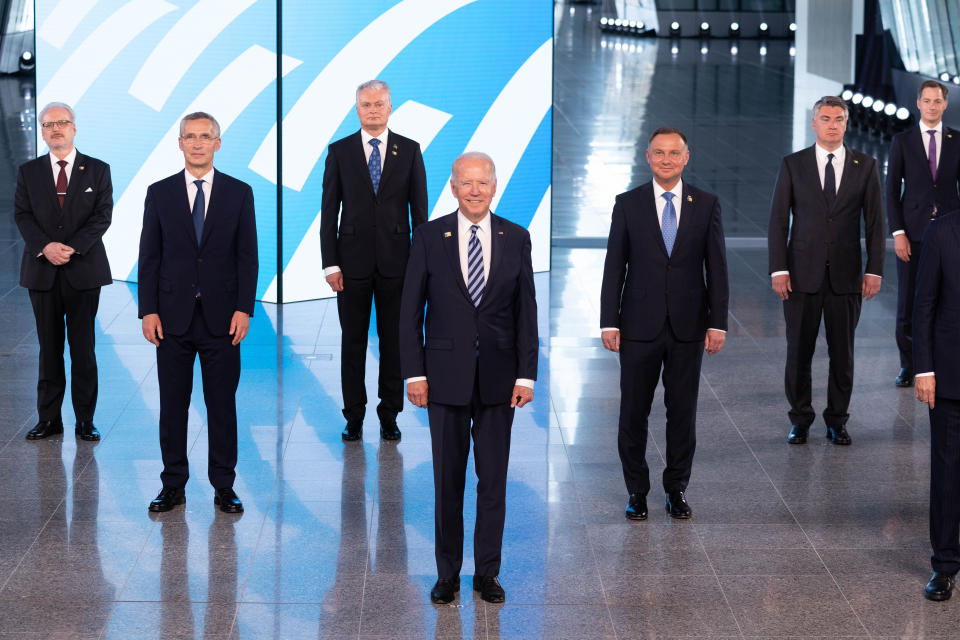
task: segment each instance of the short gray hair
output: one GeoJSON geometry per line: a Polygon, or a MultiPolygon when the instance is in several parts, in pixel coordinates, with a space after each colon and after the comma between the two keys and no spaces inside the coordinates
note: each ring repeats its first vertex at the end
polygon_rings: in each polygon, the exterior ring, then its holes
{"type": "Polygon", "coordinates": [[[847,104],[842,98],[835,96],[824,96],[814,103],[813,110],[814,117],[816,118],[820,109],[825,106],[843,108],[845,119],[849,119],[849,109],[847,104]]]}
{"type": "Polygon", "coordinates": [[[65,109],[70,115],[72,122],[76,125],[76,118],[72,107],[65,103],[61,102],[51,102],[42,108],[38,115],[38,121],[42,122],[46,112],[54,108],[58,108],[65,109]]]}
{"type": "Polygon", "coordinates": [[[387,91],[388,103],[392,104],[390,88],[386,82],[378,79],[372,79],[374,80],[369,80],[361,84],[357,87],[356,94],[357,99],[359,99],[359,93],[366,90],[383,91],[387,91]]]}
{"type": "Polygon", "coordinates": [[[457,176],[458,165],[464,161],[473,160],[480,160],[484,161],[488,164],[490,173],[494,181],[496,181],[495,164],[491,157],[486,153],[475,151],[468,151],[457,157],[453,163],[452,168],[452,176],[457,176]]]}
{"type": "Polygon", "coordinates": [[[212,122],[215,138],[220,138],[220,126],[216,119],[211,115],[205,112],[198,111],[185,115],[180,122],[180,135],[182,136],[184,127],[187,121],[204,120],[208,120],[212,122]]]}

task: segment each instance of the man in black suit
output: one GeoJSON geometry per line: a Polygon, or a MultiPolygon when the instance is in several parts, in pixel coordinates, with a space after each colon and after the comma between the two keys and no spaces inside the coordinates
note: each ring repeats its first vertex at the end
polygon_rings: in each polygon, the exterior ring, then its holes
{"type": "Polygon", "coordinates": [[[356,108],[362,130],[329,145],[324,172],[320,234],[324,275],[331,288],[336,291],[341,331],[341,380],[346,426],[341,434],[344,441],[360,440],[366,408],[365,368],[371,305],[375,303],[380,360],[377,410],[382,439],[399,441],[401,434],[395,419],[403,406],[403,384],[401,379],[398,328],[401,291],[410,248],[411,229],[427,221],[427,198],[425,170],[419,143],[387,130],[387,122],[392,109],[389,86],[381,80],[371,80],[358,87],[356,108]]]}
{"type": "Polygon", "coordinates": [[[434,603],[450,603],[459,589],[463,544],[463,497],[471,431],[473,436],[476,472],[478,476],[476,525],[474,535],[475,574],[472,587],[488,602],[504,602],[504,592],[497,578],[500,569],[510,435],[515,408],[532,401],[538,356],[537,315],[531,255],[531,240],[527,230],[493,214],[489,208],[497,187],[493,161],[485,154],[472,152],[461,155],[453,164],[451,187],[460,209],[416,229],[403,289],[400,320],[401,362],[409,399],[415,406],[428,408],[432,447],[435,489],[435,538],[438,579],[430,594],[434,603]]]}
{"type": "Polygon", "coordinates": [[[960,288],[960,212],[955,212],[930,222],[922,239],[912,320],[916,398],[929,404],[931,440],[930,537],[933,553],[931,559],[933,574],[925,589],[925,597],[938,602],[950,598],[960,564],[960,444],[956,436],[960,431],[960,288]]]}
{"type": "Polygon", "coordinates": [[[14,206],[14,217],[25,243],[21,264],[20,285],[28,289],[35,317],[39,344],[39,358],[37,406],[39,421],[25,436],[30,441],[64,433],[61,410],[66,384],[63,356],[65,327],[71,355],[71,395],[76,421],[75,434],[84,441],[99,441],[100,435],[93,422],[98,392],[98,373],[95,352],[95,320],[102,286],[111,284],[112,278],[102,237],[111,222],[113,202],[110,169],[103,161],[78,153],[73,144],[76,131],[73,109],[64,103],[51,103],[42,109],[38,118],[43,138],[51,152],[22,165],[18,172],[14,206]]]}
{"type": "Polygon", "coordinates": [[[814,103],[812,124],[817,143],[783,159],[772,201],[768,245],[772,288],[783,301],[787,342],[785,385],[792,427],[787,441],[791,444],[805,444],[813,420],[811,366],[822,316],[830,357],[827,406],[823,414],[827,437],[834,445],[849,445],[852,441],[845,427],[853,383],[854,359],[854,337],[863,298],[869,300],[880,290],[885,246],[880,181],[875,158],[842,145],[849,113],[845,101],[829,95],[814,103]],[[863,274],[860,243],[862,217],[864,223],[867,257],[866,270],[863,274]]]}
{"type": "Polygon", "coordinates": [[[627,519],[642,520],[647,518],[646,496],[650,488],[649,472],[645,457],[649,412],[662,369],[667,413],[666,432],[666,467],[662,475],[666,511],[674,518],[689,519],[693,513],[685,497],[694,455],[696,410],[703,350],[713,355],[724,347],[729,294],[720,206],[717,197],[680,180],[690,155],[685,135],[677,129],[662,126],[652,134],[645,154],[655,179],[617,197],[613,211],[601,288],[601,334],[604,347],[621,355],[621,392],[618,447],[629,498],[625,513],[627,519]]]}
{"type": "Polygon", "coordinates": [[[912,318],[917,262],[910,257],[920,253],[920,242],[928,225],[938,214],[960,209],[960,135],[941,121],[947,106],[948,87],[930,79],[921,84],[918,94],[917,107],[920,113],[920,126],[913,127],[894,136],[888,159],[886,193],[889,229],[894,237],[897,265],[898,287],[896,339],[900,354],[900,371],[895,380],[896,387],[907,387],[913,384],[912,349],[912,318]]]}
{"type": "Polygon", "coordinates": [[[236,394],[241,368],[240,343],[247,334],[254,305],[258,271],[257,240],[252,189],[247,184],[213,169],[214,154],[221,146],[219,123],[208,113],[199,112],[188,114],[181,120],[179,146],[185,157],[186,169],[151,185],[147,190],[139,258],[139,309],[144,337],[157,347],[157,368],[160,391],[160,442],[164,468],[161,474],[162,489],[148,510],[161,513],[185,502],[184,487],[188,478],[187,427],[195,358],[199,353],[208,431],[208,478],[215,490],[214,504],[226,513],[242,513],[244,505],[233,490],[237,452],[236,394]]]}

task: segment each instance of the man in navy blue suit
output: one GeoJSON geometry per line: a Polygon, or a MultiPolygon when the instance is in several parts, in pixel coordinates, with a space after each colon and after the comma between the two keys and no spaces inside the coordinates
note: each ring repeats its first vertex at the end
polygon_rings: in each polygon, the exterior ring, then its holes
{"type": "Polygon", "coordinates": [[[221,147],[220,127],[212,115],[196,111],[181,120],[179,144],[186,161],[186,169],[151,185],[147,190],[139,259],[139,311],[144,337],[157,347],[157,367],[160,392],[160,442],[164,467],[161,477],[163,488],[148,510],[161,513],[185,502],[184,487],[188,478],[187,427],[195,358],[199,353],[208,430],[208,477],[215,490],[214,504],[226,513],[242,513],[244,505],[233,490],[237,452],[236,392],[240,374],[240,343],[247,334],[254,306],[258,269],[257,240],[252,189],[248,185],[213,168],[214,153],[221,147]]]}
{"type": "Polygon", "coordinates": [[[663,473],[666,512],[673,518],[691,518],[692,511],[685,497],[694,455],[696,410],[703,350],[712,355],[724,347],[729,296],[721,213],[717,197],[680,180],[690,155],[685,135],[677,129],[662,126],[652,134],[646,154],[654,180],[616,197],[608,240],[600,299],[602,342],[606,348],[621,355],[621,395],[618,446],[629,499],[624,515],[631,520],[647,519],[646,496],[650,488],[649,473],[645,457],[649,414],[662,369],[667,414],[666,433],[666,467],[663,473]]]}
{"type": "Polygon", "coordinates": [[[496,190],[495,166],[488,155],[476,152],[463,154],[453,164],[451,188],[459,203],[459,210],[422,225],[415,230],[402,293],[400,321],[401,368],[411,403],[428,409],[432,445],[435,491],[435,542],[438,579],[430,594],[433,603],[450,603],[459,589],[463,546],[463,498],[471,432],[473,437],[477,487],[477,512],[474,539],[475,572],[472,586],[486,602],[504,602],[504,593],[498,580],[504,524],[508,458],[514,409],[532,401],[538,356],[537,316],[529,231],[491,213],[490,206],[496,190]]]}
{"type": "Polygon", "coordinates": [[[943,123],[942,117],[947,107],[948,88],[934,79],[921,83],[916,104],[920,114],[920,124],[898,134],[892,140],[888,161],[886,196],[889,228],[894,238],[897,257],[898,293],[896,339],[900,354],[901,369],[895,380],[896,387],[907,387],[913,384],[912,349],[912,316],[918,258],[910,259],[920,254],[920,243],[929,222],[940,214],[960,209],[960,134],[943,123]]]}
{"type": "Polygon", "coordinates": [[[930,221],[922,238],[913,311],[913,347],[916,397],[930,406],[931,443],[930,536],[933,551],[931,562],[934,573],[924,592],[928,599],[940,601],[950,598],[960,564],[960,420],[960,335],[960,211],[930,221]]]}

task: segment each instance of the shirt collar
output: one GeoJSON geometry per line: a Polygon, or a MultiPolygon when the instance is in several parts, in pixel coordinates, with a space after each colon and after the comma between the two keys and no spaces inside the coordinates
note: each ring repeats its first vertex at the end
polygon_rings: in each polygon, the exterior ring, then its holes
{"type": "MultiPolygon", "coordinates": [[[[655,179],[652,180],[655,199],[658,201],[666,191],[655,179]]],[[[675,195],[675,199],[678,204],[682,193],[683,183],[681,178],[674,187],[669,191],[675,195]]]]}
{"type": "Polygon", "coordinates": [[[458,209],[458,221],[461,231],[468,232],[471,226],[475,224],[480,227],[480,230],[488,234],[490,229],[490,212],[488,211],[484,218],[475,223],[468,218],[458,209]]]}
{"type": "MultiPolygon", "coordinates": [[[[942,135],[943,129],[943,123],[942,119],[935,127],[932,127],[937,133],[942,135]]],[[[922,133],[924,134],[931,129],[926,124],[921,121],[919,124],[919,127],[922,133]]]]}
{"type": "Polygon", "coordinates": [[[367,132],[363,129],[360,130],[362,143],[364,146],[368,145],[369,141],[375,137],[380,141],[380,147],[383,151],[386,149],[388,133],[388,129],[385,128],[383,132],[378,136],[373,136],[367,132]]]}
{"type": "MultiPolygon", "coordinates": [[[[75,162],[77,154],[75,146],[67,156],[63,158],[67,163],[67,165],[72,167],[75,162]]],[[[49,154],[51,165],[55,171],[59,171],[60,167],[57,163],[59,160],[53,152],[50,152],[49,154]]]]}
{"type": "Polygon", "coordinates": [[[845,155],[845,147],[841,144],[835,151],[829,151],[817,144],[815,144],[816,153],[818,162],[826,163],[828,154],[833,154],[835,159],[842,160],[845,155]]]}
{"type": "MultiPolygon", "coordinates": [[[[186,183],[188,186],[193,184],[198,178],[195,177],[185,167],[184,172],[186,183]]],[[[212,186],[213,179],[215,170],[212,167],[211,170],[200,178],[202,180],[212,186]]]]}

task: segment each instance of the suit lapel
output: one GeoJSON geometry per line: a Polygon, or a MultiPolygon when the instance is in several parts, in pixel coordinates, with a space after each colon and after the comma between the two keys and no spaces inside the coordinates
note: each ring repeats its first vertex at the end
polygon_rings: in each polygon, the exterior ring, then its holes
{"type": "Polygon", "coordinates": [[[806,150],[803,156],[800,164],[802,172],[802,181],[806,183],[809,190],[815,190],[819,195],[819,199],[825,212],[831,210],[823,192],[823,187],[820,179],[818,163],[816,155],[815,144],[806,150]]]}
{"type": "Polygon", "coordinates": [[[41,155],[43,162],[39,163],[38,168],[40,172],[39,178],[44,186],[43,191],[48,194],[50,203],[50,211],[55,213],[58,217],[63,214],[57,198],[55,179],[53,175],[50,154],[41,155]]]}
{"type": "MultiPolygon", "coordinates": [[[[207,240],[211,232],[212,227],[223,217],[217,204],[222,203],[223,197],[222,195],[225,184],[223,178],[216,175],[218,172],[214,171],[214,175],[211,187],[210,203],[208,203],[202,231],[202,237],[198,246],[202,246],[207,240]]],[[[191,213],[191,223],[192,221],[192,211],[191,213]]]]}
{"type": "Polygon", "coordinates": [[[490,216],[491,223],[490,226],[490,271],[484,286],[484,295],[482,303],[488,298],[487,294],[491,289],[492,282],[495,282],[495,276],[499,274],[499,268],[502,262],[506,241],[506,225],[503,224],[503,220],[496,216],[491,211],[490,216]]]}
{"type": "MultiPolygon", "coordinates": [[[[383,166],[380,183],[381,189],[394,167],[397,160],[397,156],[399,152],[398,137],[392,132],[388,130],[387,143],[387,149],[382,149],[381,152],[383,155],[383,166]]],[[[371,186],[372,189],[372,181],[371,186]]]]}
{"type": "MultiPolygon", "coordinates": [[[[366,157],[366,152],[360,132],[359,131],[352,137],[354,141],[348,144],[352,148],[350,155],[356,159],[358,173],[362,176],[361,180],[372,194],[374,190],[372,180],[370,177],[368,163],[366,157]]],[[[383,180],[381,173],[381,184],[383,180]]]]}
{"type": "Polygon", "coordinates": [[[657,203],[652,181],[641,187],[642,191],[638,194],[641,205],[639,215],[640,222],[646,228],[646,232],[656,239],[656,242],[664,257],[669,257],[663,239],[662,229],[657,214],[657,203]]]}
{"type": "Polygon", "coordinates": [[[181,172],[171,177],[170,194],[170,202],[175,203],[180,202],[180,206],[173,206],[171,210],[174,217],[174,222],[183,226],[185,232],[193,241],[195,245],[199,245],[192,219],[192,212],[189,201],[184,173],[181,172]]]}
{"type": "MultiPolygon", "coordinates": [[[[909,147],[916,158],[917,163],[921,166],[928,166],[929,162],[927,155],[927,147],[925,143],[922,126],[915,126],[910,133],[910,142],[909,147]]],[[[946,139],[946,127],[944,127],[942,138],[946,139]]],[[[925,173],[929,176],[929,168],[925,173]]],[[[931,175],[931,181],[934,179],[931,175]]],[[[942,150],[941,155],[942,158],[942,150]]]]}
{"type": "Polygon", "coordinates": [[[853,191],[855,187],[850,185],[859,184],[860,167],[861,165],[858,157],[855,157],[855,152],[849,147],[845,145],[845,157],[843,169],[839,185],[833,207],[837,207],[838,205],[847,194],[853,191]]]}
{"type": "Polygon", "coordinates": [[[470,301],[470,298],[463,278],[459,254],[459,232],[458,215],[456,211],[446,217],[441,228],[441,242],[444,248],[454,279],[463,295],[470,301]]]}
{"type": "Polygon", "coordinates": [[[69,180],[63,207],[60,211],[61,215],[65,215],[68,209],[72,209],[74,203],[79,192],[82,187],[85,170],[85,157],[78,152],[75,158],[74,163],[69,180]]]}
{"type": "Polygon", "coordinates": [[[693,225],[693,216],[695,211],[696,203],[693,197],[692,191],[685,181],[684,183],[681,196],[680,211],[681,213],[678,219],[678,225],[677,234],[674,242],[673,253],[676,253],[678,248],[691,232],[689,230],[693,225]]]}

